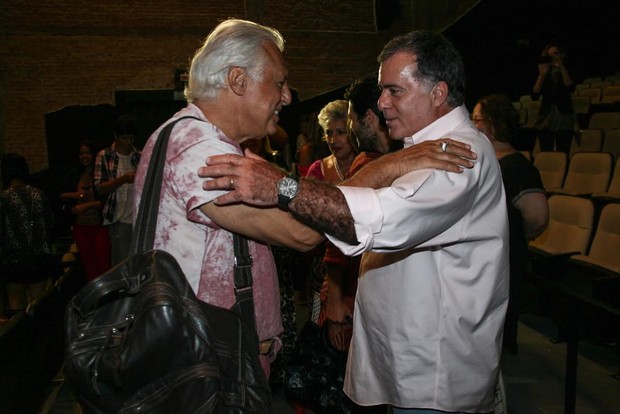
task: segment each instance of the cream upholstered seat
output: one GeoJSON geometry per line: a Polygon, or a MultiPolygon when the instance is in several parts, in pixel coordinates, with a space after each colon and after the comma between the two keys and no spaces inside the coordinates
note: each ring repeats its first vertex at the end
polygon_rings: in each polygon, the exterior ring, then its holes
{"type": "Polygon", "coordinates": [[[578,94],[581,90],[588,89],[591,87],[589,83],[580,83],[575,85],[575,93],[578,94]]]}
{"type": "Polygon", "coordinates": [[[535,252],[536,250],[551,255],[583,254],[588,251],[588,244],[591,236],[594,212],[594,205],[590,199],[565,195],[553,195],[548,199],[549,207],[549,223],[546,230],[537,238],[529,243],[531,250],[535,252]]]}
{"type": "Polygon", "coordinates": [[[606,191],[604,192],[596,192],[591,195],[592,199],[601,202],[620,202],[620,162],[616,162],[610,183],[606,191]]]}
{"type": "Polygon", "coordinates": [[[595,104],[600,102],[601,94],[601,89],[597,88],[585,88],[587,89],[582,89],[578,92],[578,96],[586,96],[590,98],[590,102],[591,104],[595,104]]]}
{"type": "Polygon", "coordinates": [[[604,88],[602,93],[601,102],[604,103],[611,103],[620,102],[620,85],[611,85],[604,88]]]}
{"type": "Polygon", "coordinates": [[[604,206],[601,212],[597,228],[590,248],[588,254],[581,254],[570,257],[571,259],[599,266],[620,274],[620,204],[612,203],[604,206]]]}
{"type": "Polygon", "coordinates": [[[618,160],[620,157],[620,128],[612,128],[604,131],[603,145],[602,146],[601,151],[610,153],[614,159],[614,160],[618,160]]]}
{"type": "Polygon", "coordinates": [[[605,192],[608,187],[611,175],[613,162],[611,154],[600,152],[584,152],[580,153],[576,153],[570,160],[563,186],[559,189],[551,189],[550,192],[572,195],[588,195],[599,192],[605,192]]]}
{"type": "Polygon", "coordinates": [[[620,112],[597,112],[591,116],[588,128],[591,129],[601,129],[605,130],[615,128],[620,128],[620,112]]]}
{"type": "Polygon", "coordinates": [[[557,189],[562,187],[566,173],[567,157],[564,152],[539,152],[535,155],[533,164],[538,170],[545,190],[557,189]]]}
{"type": "Polygon", "coordinates": [[[579,139],[576,137],[572,139],[570,150],[570,156],[572,157],[575,153],[582,152],[597,152],[601,151],[602,146],[603,142],[603,131],[599,129],[585,129],[581,130],[579,139]]]}
{"type": "Polygon", "coordinates": [[[612,83],[611,81],[610,81],[603,80],[599,81],[590,83],[590,87],[593,88],[597,88],[601,90],[601,91],[605,88],[613,84],[612,83]]]}
{"type": "Polygon", "coordinates": [[[599,82],[603,80],[603,78],[602,76],[599,76],[595,77],[591,77],[584,79],[582,83],[593,84],[591,83],[599,82]]]}

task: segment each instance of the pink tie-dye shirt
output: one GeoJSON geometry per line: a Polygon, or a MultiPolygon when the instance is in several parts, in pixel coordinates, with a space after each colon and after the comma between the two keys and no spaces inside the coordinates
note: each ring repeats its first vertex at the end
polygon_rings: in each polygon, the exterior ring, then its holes
{"type": "MultiPolygon", "coordinates": [[[[207,156],[226,154],[242,154],[241,147],[208,121],[197,106],[191,104],[174,115],[173,119],[190,115],[201,119],[205,122],[192,119],[182,120],[174,127],[168,145],[154,247],[169,252],[176,258],[198,298],[211,304],[230,309],[235,302],[233,261],[234,257],[232,233],[220,227],[200,210],[200,206],[210,202],[224,191],[203,191],[202,186],[204,179],[197,175],[198,168],[203,166],[207,156]]],[[[258,337],[261,341],[279,335],[282,331],[278,280],[274,260],[268,245],[248,240],[253,262],[252,270],[254,302],[258,337]]],[[[134,212],[138,209],[146,172],[154,144],[161,127],[151,135],[146,144],[136,174],[135,183],[134,212]]],[[[253,217],[246,217],[249,222],[253,217]]]]}

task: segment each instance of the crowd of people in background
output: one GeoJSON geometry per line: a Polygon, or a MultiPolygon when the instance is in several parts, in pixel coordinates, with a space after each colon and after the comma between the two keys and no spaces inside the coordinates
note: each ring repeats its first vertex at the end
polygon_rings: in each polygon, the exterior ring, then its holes
{"type": "MultiPolygon", "coordinates": [[[[217,26],[193,58],[185,94],[188,104],[155,131],[142,149],[136,148],[137,126],[133,118],[121,115],[114,124],[114,143],[98,151],[92,141],[82,140],[76,149],[77,167],[69,172],[58,194],[88,280],[92,281],[128,256],[133,222],[155,138],[164,124],[188,115],[171,133],[154,247],[172,252],[201,301],[229,308],[235,303],[232,291],[233,231],[249,238],[253,267],[256,326],[265,375],[276,385],[285,381],[287,357],[295,348],[297,310],[307,308],[310,322],[328,325],[328,340],[335,349],[351,353],[344,379],[346,392],[359,406],[389,404],[398,412],[491,412],[502,349],[517,353],[519,295],[527,261],[527,243],[545,231],[550,213],[538,170],[519,152],[522,126],[511,98],[500,92],[479,98],[469,111],[465,106],[464,70],[460,55],[443,36],[419,30],[393,39],[381,52],[379,73],[353,80],[341,99],[328,102],[318,112],[302,115],[295,136],[281,127],[277,113],[292,102],[283,54],[284,40],[277,30],[233,18],[217,26]],[[284,175],[293,179],[296,187],[293,195],[275,194],[276,184],[284,175]],[[215,62],[224,62],[228,69],[209,79],[215,62]]],[[[46,194],[29,183],[28,164],[23,156],[7,152],[0,161],[3,188],[0,197],[0,312],[6,318],[23,309],[52,283],[52,211],[46,194]]],[[[570,96],[575,88],[563,47],[553,40],[541,50],[537,77],[530,92],[542,104],[534,126],[541,150],[569,152],[577,124],[570,96]]]]}

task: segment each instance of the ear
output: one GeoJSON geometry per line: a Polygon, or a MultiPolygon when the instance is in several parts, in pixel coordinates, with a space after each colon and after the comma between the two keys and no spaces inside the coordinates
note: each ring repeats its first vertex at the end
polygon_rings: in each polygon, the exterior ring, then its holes
{"type": "Polygon", "coordinates": [[[378,118],[376,114],[369,108],[365,113],[363,119],[363,123],[366,125],[374,125],[378,120],[378,118]]]}
{"type": "Polygon", "coordinates": [[[227,80],[231,91],[237,95],[242,96],[245,94],[247,86],[248,79],[248,75],[246,69],[241,67],[236,66],[229,69],[227,80]]]}
{"type": "Polygon", "coordinates": [[[447,83],[443,81],[438,81],[435,85],[431,91],[431,96],[435,107],[439,107],[447,100],[448,94],[448,87],[447,83]]]}

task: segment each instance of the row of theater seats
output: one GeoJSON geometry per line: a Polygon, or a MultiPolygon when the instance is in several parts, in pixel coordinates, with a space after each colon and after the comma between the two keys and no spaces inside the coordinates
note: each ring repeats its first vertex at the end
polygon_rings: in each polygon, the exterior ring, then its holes
{"type": "Polygon", "coordinates": [[[13,315],[9,321],[0,326],[0,414],[31,413],[38,413],[47,395],[51,381],[62,365],[64,354],[64,330],[63,325],[65,306],[86,281],[85,273],[78,260],[69,266],[41,297],[29,304],[26,310],[13,315]]]}
{"type": "Polygon", "coordinates": [[[534,157],[533,164],[539,171],[545,191],[550,195],[555,194],[561,194],[592,197],[598,199],[620,201],[620,162],[614,160],[612,154],[605,152],[582,152],[576,153],[569,159],[564,152],[540,152],[534,157]]]}
{"type": "Polygon", "coordinates": [[[551,318],[558,327],[558,333],[554,340],[572,339],[571,359],[576,359],[576,341],[584,339],[601,344],[620,344],[620,253],[620,203],[610,203],[599,208],[588,198],[563,195],[554,195],[549,198],[550,218],[547,230],[529,245],[529,262],[524,291],[529,292],[525,299],[529,308],[551,318]]]}
{"type": "MultiPolygon", "coordinates": [[[[588,128],[589,119],[593,113],[609,111],[617,111],[620,106],[620,70],[612,75],[588,78],[575,85],[575,90],[572,95],[573,108],[577,117],[578,124],[580,128],[588,128]]],[[[540,100],[533,101],[530,94],[520,96],[518,100],[512,103],[520,114],[521,121],[521,125],[526,128],[533,128],[540,108],[541,102],[540,100]]]]}
{"type": "Polygon", "coordinates": [[[558,277],[574,291],[589,297],[593,295],[611,305],[620,307],[620,151],[612,151],[616,146],[620,147],[620,113],[597,113],[592,116],[589,129],[582,131],[578,149],[574,141],[570,156],[562,152],[539,152],[531,155],[531,160],[540,173],[543,185],[548,197],[550,213],[549,225],[545,232],[530,244],[530,274],[539,277],[558,277]]]}
{"type": "MultiPolygon", "coordinates": [[[[620,156],[620,111],[602,112],[590,114],[587,126],[576,130],[571,142],[569,154],[571,156],[578,152],[609,152],[616,161],[620,156]]],[[[522,148],[532,148],[530,154],[524,154],[530,159],[536,156],[541,151],[537,136],[537,131],[532,128],[523,128],[521,137],[524,139],[523,143],[519,142],[516,144],[522,148]],[[526,142],[530,142],[529,146],[526,142]]]]}
{"type": "Polygon", "coordinates": [[[580,83],[575,85],[575,89],[574,96],[584,96],[589,97],[592,104],[603,103],[612,103],[620,101],[620,74],[610,75],[611,76],[587,78],[580,83]]]}

